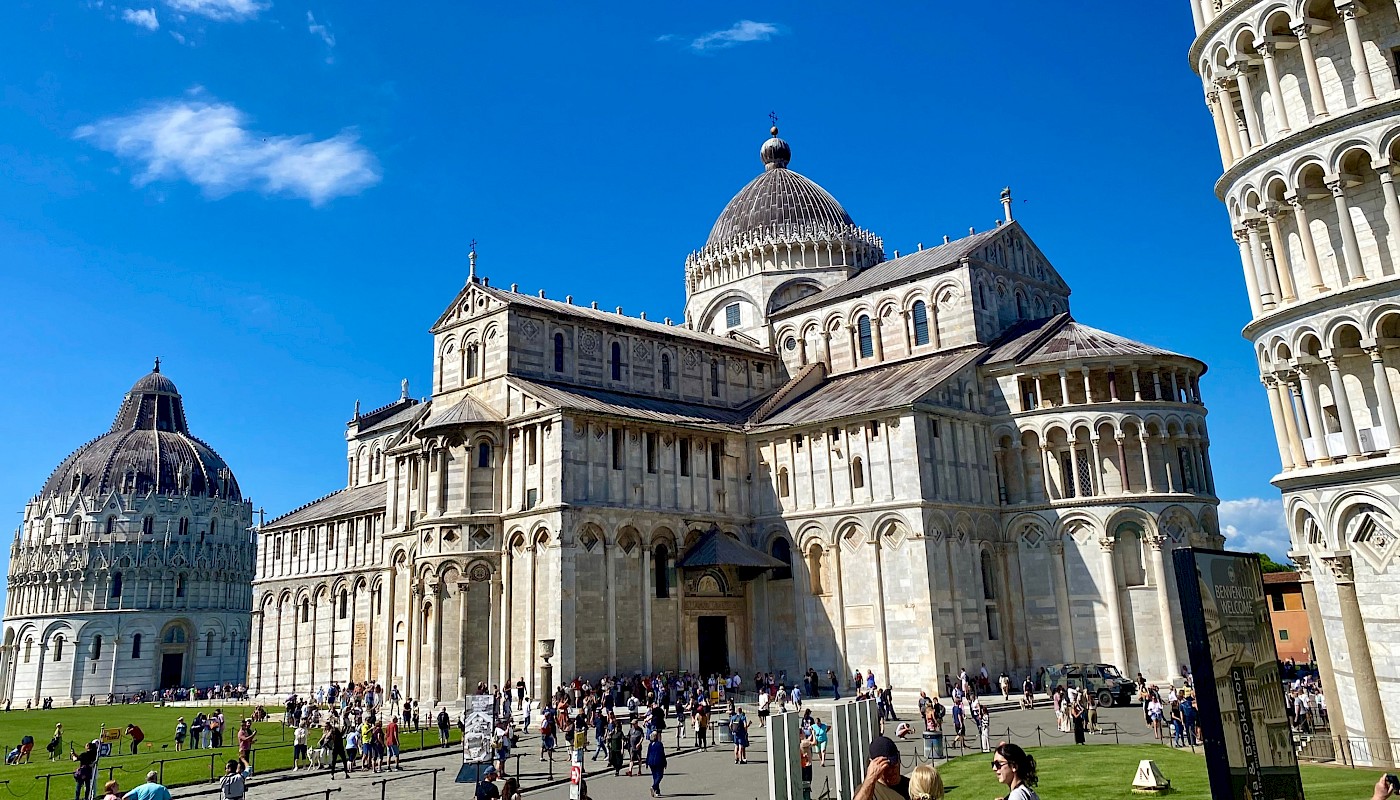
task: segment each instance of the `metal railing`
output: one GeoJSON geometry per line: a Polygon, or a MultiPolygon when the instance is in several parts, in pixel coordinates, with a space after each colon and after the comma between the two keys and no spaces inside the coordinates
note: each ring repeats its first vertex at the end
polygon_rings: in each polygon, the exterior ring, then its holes
{"type": "Polygon", "coordinates": [[[1318,730],[1310,734],[1294,731],[1293,742],[1299,760],[1338,764],[1353,767],[1368,767],[1390,769],[1400,767],[1400,739],[1395,738],[1385,739],[1366,737],[1335,736],[1328,730],[1318,730]]]}
{"type": "Polygon", "coordinates": [[[379,787],[380,793],[380,800],[385,800],[388,783],[396,781],[421,777],[426,774],[431,776],[431,800],[437,800],[437,775],[445,770],[442,768],[433,768],[428,770],[411,772],[406,774],[376,780],[370,785],[379,787]]]}

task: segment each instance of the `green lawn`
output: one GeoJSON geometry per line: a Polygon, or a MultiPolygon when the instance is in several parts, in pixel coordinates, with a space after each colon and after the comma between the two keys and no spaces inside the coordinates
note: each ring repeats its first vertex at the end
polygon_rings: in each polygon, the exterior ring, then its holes
{"type": "MultiPolygon", "coordinates": [[[[1084,747],[1062,746],[1028,749],[1036,759],[1040,781],[1036,791],[1044,798],[1092,798],[1096,800],[1110,800],[1145,797],[1132,793],[1130,785],[1139,761],[1152,758],[1173,787],[1168,797],[1210,799],[1204,756],[1157,745],[1094,745],[1084,747]]],[[[1301,769],[1307,800],[1356,800],[1369,797],[1381,771],[1304,764],[1301,769]]],[[[950,800],[987,800],[1005,795],[1005,788],[996,781],[991,769],[989,755],[979,754],[956,758],[939,767],[950,800]]]]}
{"type": "MultiPolygon", "coordinates": [[[[210,753],[221,753],[215,760],[215,774],[222,774],[224,761],[237,757],[235,731],[240,720],[251,713],[251,706],[223,706],[227,729],[224,749],[175,752],[174,731],[176,718],[183,716],[188,724],[200,710],[210,714],[213,708],[176,706],[161,708],[152,704],[62,708],[45,711],[12,711],[0,714],[0,746],[6,754],[28,733],[36,742],[30,765],[0,766],[0,783],[8,782],[9,791],[23,795],[38,788],[31,800],[42,800],[44,781],[40,776],[52,773],[50,797],[63,799],[72,795],[72,763],[68,758],[68,741],[80,749],[87,742],[97,737],[101,726],[124,728],[129,722],[141,727],[147,738],[136,755],[129,755],[129,744],[123,739],[121,754],[100,760],[99,788],[110,772],[124,790],[141,783],[147,771],[158,768],[158,759],[186,758],[164,764],[164,781],[169,787],[209,781],[210,753]],[[45,748],[57,722],[63,722],[65,740],[60,761],[50,762],[45,748]]],[[[291,767],[291,732],[275,722],[256,724],[259,735],[254,757],[257,774],[291,767]]],[[[419,749],[420,734],[407,730],[401,734],[401,746],[405,752],[419,749]]],[[[426,731],[421,740],[430,748],[437,743],[436,729],[426,731]]],[[[455,726],[451,729],[452,741],[460,744],[460,734],[455,726]]],[[[310,744],[315,745],[317,734],[313,731],[310,744]]]]}

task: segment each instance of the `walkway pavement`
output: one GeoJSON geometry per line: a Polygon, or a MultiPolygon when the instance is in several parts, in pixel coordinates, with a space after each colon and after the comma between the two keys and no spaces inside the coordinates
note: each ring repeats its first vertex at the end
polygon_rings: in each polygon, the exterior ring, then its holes
{"type": "MultiPolygon", "coordinates": [[[[421,800],[472,797],[472,786],[453,783],[461,764],[460,749],[405,756],[403,771],[379,775],[357,771],[348,779],[330,780],[325,772],[280,772],[252,776],[248,800],[285,799],[304,795],[326,797],[325,789],[339,789],[326,800],[421,800]],[[433,774],[436,778],[436,796],[433,792],[433,774]]],[[[731,747],[717,745],[704,753],[693,748],[693,739],[683,738],[678,749],[674,727],[668,729],[665,740],[670,766],[662,785],[663,795],[678,797],[719,797],[737,800],[766,797],[766,730],[758,728],[753,714],[749,764],[734,765],[731,747]]],[[[1072,735],[1059,732],[1048,704],[1033,710],[992,711],[991,742],[1008,740],[1027,746],[1073,745],[1072,735]]],[[[529,797],[563,800],[569,796],[567,757],[558,753],[551,772],[548,763],[540,761],[537,736],[526,736],[509,764],[508,773],[519,769],[529,797]]],[[[1138,707],[1101,709],[1100,721],[1117,734],[1088,735],[1086,744],[1147,743],[1154,741],[1138,707]]],[[[639,800],[650,797],[650,777],[628,777],[614,777],[609,770],[588,775],[592,797],[610,800],[639,800]]],[[[834,764],[829,760],[827,766],[814,765],[813,797],[820,798],[825,787],[835,785],[834,764]]],[[[923,760],[919,739],[899,742],[906,773],[923,760]]],[[[216,787],[192,786],[173,791],[175,798],[216,798],[216,787]]],[[[831,700],[808,703],[817,717],[830,721],[831,700]]],[[[977,741],[969,740],[970,749],[956,749],[949,734],[950,757],[978,751],[977,741]]],[[[604,760],[592,761],[590,751],[585,758],[585,773],[602,768],[604,760]]],[[[889,722],[884,729],[891,736],[897,723],[889,722]]],[[[951,721],[944,727],[951,734],[951,721]]]]}

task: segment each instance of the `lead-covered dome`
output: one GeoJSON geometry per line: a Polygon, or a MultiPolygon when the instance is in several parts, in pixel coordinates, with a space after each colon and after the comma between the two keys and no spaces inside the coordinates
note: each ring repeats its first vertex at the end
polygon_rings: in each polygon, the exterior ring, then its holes
{"type": "Polygon", "coordinates": [[[181,397],[172,380],[161,373],[158,360],[152,372],[139,379],[127,392],[110,431],[79,448],[61,463],[46,483],[42,495],[77,494],[98,497],[114,492],[125,494],[174,494],[223,498],[234,502],[241,501],[241,491],[229,467],[210,446],[190,434],[181,397]]]}
{"type": "Polygon", "coordinates": [[[806,234],[843,234],[860,232],[850,216],[833,196],[815,182],[788,168],[792,150],[786,141],[778,137],[776,127],[771,130],[772,136],[761,146],[760,155],[766,169],[740,190],[721,213],[711,231],[706,246],[722,245],[749,236],[794,236],[806,234]]]}

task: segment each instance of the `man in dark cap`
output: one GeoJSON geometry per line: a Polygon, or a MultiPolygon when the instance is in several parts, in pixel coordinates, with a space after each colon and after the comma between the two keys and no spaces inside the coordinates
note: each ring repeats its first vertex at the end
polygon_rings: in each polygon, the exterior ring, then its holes
{"type": "Polygon", "coordinates": [[[884,736],[876,736],[871,742],[869,749],[870,760],[864,780],[853,796],[853,800],[909,800],[909,779],[900,774],[901,759],[899,751],[894,741],[884,736]]]}

